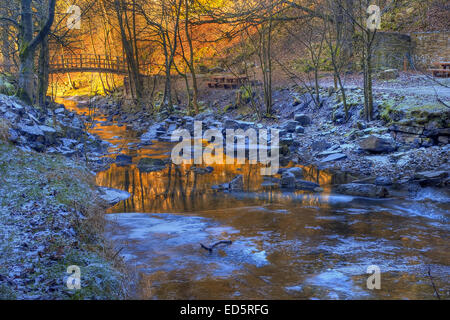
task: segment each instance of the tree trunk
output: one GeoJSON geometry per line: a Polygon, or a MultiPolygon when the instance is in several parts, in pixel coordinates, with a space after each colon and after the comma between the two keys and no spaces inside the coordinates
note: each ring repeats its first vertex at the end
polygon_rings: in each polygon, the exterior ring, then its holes
{"type": "Polygon", "coordinates": [[[46,96],[48,88],[49,80],[49,54],[48,39],[47,35],[42,42],[41,45],[39,57],[38,83],[38,99],[39,105],[44,111],[46,108],[46,96]]]}
{"type": "Polygon", "coordinates": [[[351,19],[351,17],[354,17],[354,0],[345,0],[346,8],[346,14],[344,15],[343,42],[342,48],[343,54],[343,59],[349,62],[347,66],[348,70],[354,70],[353,52],[354,50],[354,41],[355,27],[354,23],[351,19]]]}
{"type": "Polygon", "coordinates": [[[33,52],[29,47],[33,37],[33,26],[31,4],[31,0],[21,0],[21,33],[19,37],[19,45],[20,49],[19,54],[19,60],[20,64],[19,71],[19,98],[20,98],[27,103],[31,104],[33,103],[34,89],[34,76],[33,72],[34,66],[33,52]]]}
{"type": "Polygon", "coordinates": [[[33,103],[34,95],[34,54],[37,46],[43,42],[49,32],[54,20],[56,0],[49,0],[49,9],[47,21],[39,32],[37,36],[33,38],[33,24],[31,4],[31,0],[21,0],[21,16],[19,42],[19,60],[20,64],[19,71],[19,87],[18,96],[24,101],[29,104],[33,103]]]}
{"type": "Polygon", "coordinates": [[[129,71],[130,87],[132,87],[132,92],[135,99],[136,99],[139,105],[142,101],[143,89],[143,85],[142,80],[140,76],[138,62],[136,61],[136,57],[138,54],[134,49],[131,38],[132,34],[129,34],[130,37],[127,36],[126,29],[130,30],[126,11],[125,4],[119,0],[115,0],[115,4],[119,27],[120,30],[123,48],[124,49],[129,71]],[[123,20],[125,15],[125,21],[123,20]]]}
{"type": "Polygon", "coordinates": [[[316,107],[320,108],[320,99],[319,86],[318,69],[318,65],[316,65],[314,69],[314,73],[315,87],[315,95],[316,107]]]}
{"type": "Polygon", "coordinates": [[[368,56],[367,61],[367,86],[368,106],[368,117],[369,121],[372,121],[373,115],[373,101],[372,80],[372,65],[371,56],[372,58],[371,52],[371,48],[369,48],[368,56]]]}
{"type": "Polygon", "coordinates": [[[3,68],[4,72],[9,73],[11,72],[12,61],[10,51],[11,53],[10,47],[10,43],[8,30],[9,28],[7,23],[5,23],[5,24],[0,27],[2,27],[1,36],[2,45],[1,46],[1,52],[3,60],[2,59],[3,68]]]}
{"type": "Polygon", "coordinates": [[[198,100],[198,87],[196,74],[195,70],[194,59],[194,52],[193,47],[192,40],[189,29],[189,0],[185,0],[185,32],[189,47],[189,54],[190,56],[188,65],[191,73],[192,79],[193,85],[192,83],[193,89],[192,104],[193,104],[195,111],[196,115],[197,114],[199,113],[198,100]]]}

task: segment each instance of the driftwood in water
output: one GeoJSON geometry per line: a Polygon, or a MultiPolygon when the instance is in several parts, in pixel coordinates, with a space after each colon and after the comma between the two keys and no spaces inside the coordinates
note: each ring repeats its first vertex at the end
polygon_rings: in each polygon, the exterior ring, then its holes
{"type": "Polygon", "coordinates": [[[210,247],[205,246],[204,244],[200,243],[201,247],[206,250],[210,252],[208,253],[212,253],[213,249],[217,246],[221,245],[222,244],[227,245],[231,245],[232,243],[232,241],[226,240],[222,240],[224,241],[220,241],[214,244],[210,247]]]}

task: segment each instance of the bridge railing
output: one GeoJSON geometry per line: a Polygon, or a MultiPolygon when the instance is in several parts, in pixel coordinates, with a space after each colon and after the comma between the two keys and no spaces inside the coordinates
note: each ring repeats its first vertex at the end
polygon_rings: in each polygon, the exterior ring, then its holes
{"type": "Polygon", "coordinates": [[[127,70],[127,64],[124,58],[116,57],[110,57],[101,55],[83,54],[81,55],[59,56],[52,59],[50,63],[50,70],[78,70],[89,69],[110,70],[114,70],[118,72],[123,72],[127,70]]]}

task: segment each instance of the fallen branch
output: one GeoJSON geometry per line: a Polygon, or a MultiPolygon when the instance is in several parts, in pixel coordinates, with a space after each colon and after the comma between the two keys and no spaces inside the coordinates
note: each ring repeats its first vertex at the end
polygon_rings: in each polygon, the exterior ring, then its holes
{"type": "Polygon", "coordinates": [[[445,103],[438,97],[437,96],[437,101],[443,105],[448,108],[450,108],[450,105],[449,105],[445,103]]]}
{"type": "Polygon", "coordinates": [[[428,271],[427,273],[433,288],[438,299],[439,300],[441,300],[440,296],[434,282],[432,277],[431,274],[431,269],[432,268],[428,267],[428,271]]]}
{"type": "Polygon", "coordinates": [[[208,247],[201,243],[200,244],[201,247],[206,250],[210,252],[208,253],[212,253],[213,249],[217,246],[218,246],[222,244],[227,245],[231,245],[232,243],[232,241],[226,240],[222,240],[224,241],[220,241],[214,244],[210,247],[208,247]]]}
{"type": "Polygon", "coordinates": [[[125,247],[121,247],[114,255],[112,259],[113,261],[117,256],[124,248],[125,247]]]}

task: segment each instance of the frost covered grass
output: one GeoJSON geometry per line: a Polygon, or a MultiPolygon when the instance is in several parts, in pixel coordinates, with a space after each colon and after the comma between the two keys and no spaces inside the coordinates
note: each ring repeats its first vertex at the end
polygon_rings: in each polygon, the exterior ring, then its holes
{"type": "Polygon", "coordinates": [[[8,142],[9,132],[9,125],[5,119],[1,118],[0,119],[0,141],[6,142],[7,140],[8,142]]]}
{"type": "Polygon", "coordinates": [[[0,142],[0,230],[0,299],[115,299],[126,298],[127,292],[125,274],[123,266],[103,237],[104,208],[97,196],[93,177],[83,165],[60,156],[53,156],[32,152],[24,152],[15,147],[0,142]],[[71,290],[66,287],[67,269],[71,265],[78,265],[81,270],[81,290],[71,290]]]}

